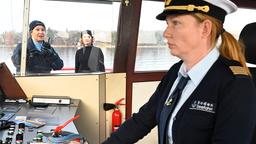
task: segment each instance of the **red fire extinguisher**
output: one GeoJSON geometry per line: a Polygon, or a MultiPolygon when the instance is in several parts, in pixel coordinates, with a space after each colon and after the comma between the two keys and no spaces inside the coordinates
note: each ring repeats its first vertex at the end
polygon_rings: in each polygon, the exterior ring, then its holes
{"type": "Polygon", "coordinates": [[[119,108],[120,105],[125,105],[121,103],[124,99],[125,98],[122,98],[116,102],[114,103],[116,104],[104,103],[104,109],[107,110],[113,109],[114,110],[112,114],[112,132],[116,131],[118,129],[122,122],[122,114],[119,108]]]}
{"type": "Polygon", "coordinates": [[[116,102],[115,101],[115,106],[114,110],[112,114],[112,132],[116,131],[120,126],[122,122],[122,116],[121,112],[119,108],[120,105],[125,105],[121,103],[124,99],[125,98],[121,98],[121,99],[116,102]]]}
{"type": "Polygon", "coordinates": [[[119,109],[120,108],[115,108],[112,114],[112,132],[116,131],[119,127],[121,125],[122,119],[122,115],[119,109]]]}

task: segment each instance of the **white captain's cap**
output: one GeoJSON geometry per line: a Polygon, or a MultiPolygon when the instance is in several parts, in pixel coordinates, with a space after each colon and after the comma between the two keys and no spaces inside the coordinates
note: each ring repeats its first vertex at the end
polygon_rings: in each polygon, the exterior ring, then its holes
{"type": "Polygon", "coordinates": [[[156,16],[158,17],[155,17],[159,20],[165,20],[167,15],[179,14],[196,13],[202,13],[213,17],[218,19],[223,22],[224,22],[225,18],[226,15],[236,11],[237,10],[237,6],[232,2],[229,0],[165,0],[165,7],[163,12],[156,16]]]}

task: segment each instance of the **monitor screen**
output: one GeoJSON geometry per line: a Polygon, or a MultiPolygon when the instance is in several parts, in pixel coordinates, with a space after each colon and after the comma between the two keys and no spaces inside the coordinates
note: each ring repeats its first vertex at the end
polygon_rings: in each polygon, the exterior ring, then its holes
{"type": "Polygon", "coordinates": [[[18,99],[27,99],[26,95],[15,78],[10,71],[5,63],[0,63],[0,97],[4,98],[5,99],[15,100],[18,99]]]}

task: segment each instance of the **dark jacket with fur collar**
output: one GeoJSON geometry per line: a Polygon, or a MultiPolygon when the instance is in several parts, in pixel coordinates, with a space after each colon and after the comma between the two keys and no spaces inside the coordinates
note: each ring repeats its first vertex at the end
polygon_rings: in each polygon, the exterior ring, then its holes
{"type": "MultiPolygon", "coordinates": [[[[63,66],[63,61],[55,51],[52,47],[52,53],[50,54],[46,54],[36,48],[33,42],[32,38],[29,38],[27,44],[27,48],[26,67],[26,72],[29,73],[50,73],[51,70],[60,70],[63,66]]],[[[21,44],[20,42],[14,50],[12,57],[12,61],[15,67],[16,67],[16,71],[18,72],[20,71],[21,57],[21,44]]]]}

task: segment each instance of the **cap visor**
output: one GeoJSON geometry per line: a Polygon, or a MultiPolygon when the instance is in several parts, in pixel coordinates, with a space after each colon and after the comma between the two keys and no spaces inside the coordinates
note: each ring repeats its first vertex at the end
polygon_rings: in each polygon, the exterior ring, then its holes
{"type": "Polygon", "coordinates": [[[166,20],[167,12],[168,11],[164,11],[156,16],[156,19],[161,20],[166,20]]]}
{"type": "Polygon", "coordinates": [[[169,10],[168,11],[164,11],[156,16],[156,19],[161,20],[166,20],[166,17],[169,15],[180,15],[187,14],[196,13],[194,12],[182,11],[178,11],[172,10],[174,11],[169,10]]]}

